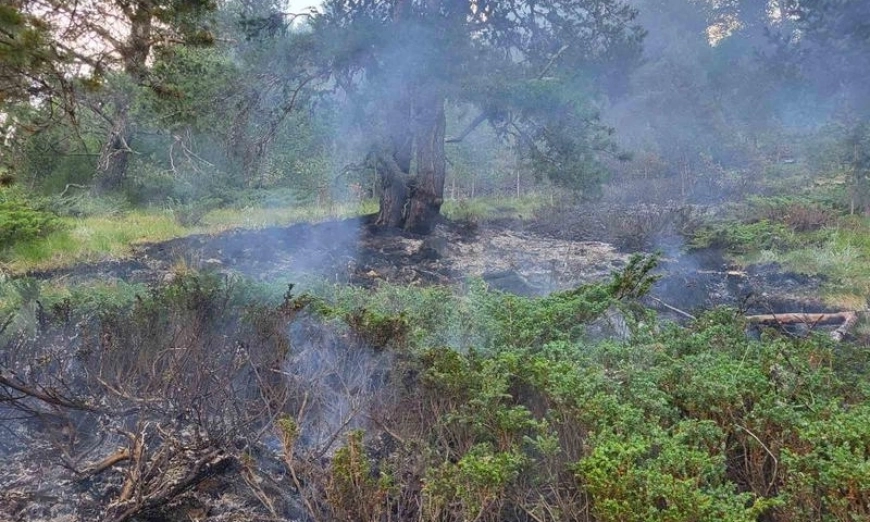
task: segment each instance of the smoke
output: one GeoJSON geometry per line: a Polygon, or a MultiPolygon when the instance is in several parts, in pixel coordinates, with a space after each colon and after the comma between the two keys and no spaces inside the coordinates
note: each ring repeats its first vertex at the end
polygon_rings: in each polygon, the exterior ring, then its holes
{"type": "Polygon", "coordinates": [[[692,2],[684,0],[634,0],[630,3],[639,9],[639,22],[646,30],[642,64],[632,72],[626,94],[610,93],[611,104],[604,117],[615,128],[618,140],[636,156],[629,169],[647,175],[677,175],[682,170],[701,176],[712,164],[726,169],[757,168],[758,164],[774,160],[780,150],[787,149],[801,136],[811,136],[828,123],[868,112],[867,47],[856,35],[863,34],[858,20],[866,20],[864,3],[852,2],[822,9],[821,21],[804,23],[794,15],[783,17],[778,2],[692,2]],[[711,41],[709,28],[727,21],[729,29],[711,41]]]}
{"type": "Polygon", "coordinates": [[[287,332],[291,342],[291,351],[282,364],[282,373],[294,398],[289,409],[295,409],[294,417],[301,429],[300,443],[304,448],[324,454],[341,445],[338,437],[349,430],[369,428],[378,395],[386,387],[392,357],[389,352],[372,348],[357,338],[345,327],[334,324],[324,323],[322,319],[303,317],[292,322],[287,332]]]}

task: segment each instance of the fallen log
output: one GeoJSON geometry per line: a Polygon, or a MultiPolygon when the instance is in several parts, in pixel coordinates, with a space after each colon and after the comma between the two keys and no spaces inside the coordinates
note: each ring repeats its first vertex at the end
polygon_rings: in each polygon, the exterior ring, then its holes
{"type": "Polygon", "coordinates": [[[851,331],[857,324],[858,320],[858,314],[853,312],[850,317],[846,319],[842,325],[830,333],[832,339],[838,342],[842,341],[851,331]]]}
{"type": "Polygon", "coordinates": [[[837,324],[841,325],[830,333],[832,339],[839,342],[843,340],[857,324],[858,320],[858,313],[853,311],[846,312],[826,313],[799,313],[765,314],[746,316],[746,320],[751,324],[772,325],[791,325],[804,324],[812,327],[822,325],[833,325],[837,324]]]}
{"type": "Polygon", "coordinates": [[[746,316],[746,320],[752,324],[786,325],[793,324],[822,325],[838,324],[843,323],[853,317],[857,317],[856,312],[837,312],[835,313],[799,313],[765,314],[746,316]]]}

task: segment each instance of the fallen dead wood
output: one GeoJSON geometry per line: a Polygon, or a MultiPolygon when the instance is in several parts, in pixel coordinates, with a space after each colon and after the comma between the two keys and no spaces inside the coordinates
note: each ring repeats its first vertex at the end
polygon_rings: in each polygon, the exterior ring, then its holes
{"type": "Polygon", "coordinates": [[[132,457],[132,454],[128,448],[123,448],[110,455],[102,460],[87,467],[83,472],[84,475],[91,476],[98,474],[121,462],[128,460],[132,457]]]}
{"type": "Polygon", "coordinates": [[[18,379],[13,372],[4,369],[0,369],[0,386],[4,386],[20,393],[24,396],[34,398],[52,406],[57,406],[74,410],[93,412],[98,412],[99,410],[82,401],[67,397],[51,388],[45,387],[31,386],[18,379]]]}
{"type": "Polygon", "coordinates": [[[746,316],[746,320],[752,324],[786,325],[793,324],[821,325],[840,324],[857,315],[856,312],[838,312],[836,313],[794,313],[772,314],[766,314],[746,316]]]}
{"type": "Polygon", "coordinates": [[[851,331],[857,324],[858,320],[858,313],[852,313],[852,315],[843,322],[843,324],[832,332],[831,333],[831,337],[836,341],[842,341],[851,331]]]}
{"type": "Polygon", "coordinates": [[[650,296],[651,299],[658,303],[665,308],[681,315],[691,320],[696,320],[695,316],[685,311],[668,304],[656,297],[650,296]]]}
{"type": "Polygon", "coordinates": [[[825,325],[831,325],[840,324],[838,328],[831,332],[831,337],[836,341],[842,341],[857,324],[858,320],[858,313],[853,311],[846,312],[826,313],[799,313],[765,314],[746,316],[746,320],[751,324],[772,325],[780,325],[778,326],[804,324],[811,327],[825,325]]]}
{"type": "Polygon", "coordinates": [[[120,500],[112,504],[103,518],[103,522],[126,522],[140,515],[163,505],[207,478],[224,472],[234,461],[233,457],[228,455],[218,448],[214,448],[195,457],[188,464],[187,468],[181,470],[177,477],[170,478],[171,473],[164,470],[163,476],[155,477],[157,483],[145,485],[144,491],[137,491],[137,495],[126,495],[122,494],[120,500]]]}

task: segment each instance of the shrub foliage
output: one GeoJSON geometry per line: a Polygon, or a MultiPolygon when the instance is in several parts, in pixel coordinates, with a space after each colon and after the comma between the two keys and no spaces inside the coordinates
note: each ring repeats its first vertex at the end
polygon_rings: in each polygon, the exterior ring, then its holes
{"type": "Polygon", "coordinates": [[[16,242],[34,239],[44,235],[60,227],[61,223],[57,216],[39,207],[16,191],[0,188],[0,249],[7,247],[16,242]]]}
{"type": "MultiPolygon", "coordinates": [[[[868,515],[870,470],[868,351],[819,337],[798,339],[765,332],[759,340],[747,336],[740,316],[728,309],[714,310],[685,325],[659,324],[632,301],[645,291],[653,262],[639,258],[611,281],[535,300],[505,295],[474,283],[464,291],[383,287],[370,292],[326,286],[302,297],[274,298],[245,283],[207,275],[189,275],[83,320],[49,310],[37,334],[5,335],[0,390],[19,413],[44,411],[48,401],[55,416],[87,416],[120,426],[112,441],[130,447],[120,468],[135,496],[93,499],[102,510],[150,513],[164,488],[156,478],[131,472],[166,466],[198,471],[220,455],[239,464],[212,469],[230,482],[239,472],[265,515],[325,520],[524,521],[831,521],[864,519],[868,515]],[[631,335],[602,340],[584,327],[614,308],[623,310],[631,335]],[[269,490],[262,469],[278,465],[283,492],[269,490]],[[294,509],[278,501],[289,491],[300,500],[294,509]],[[77,328],[86,328],[79,338],[69,335],[77,328]]],[[[86,437],[64,450],[74,455],[86,437]]]]}

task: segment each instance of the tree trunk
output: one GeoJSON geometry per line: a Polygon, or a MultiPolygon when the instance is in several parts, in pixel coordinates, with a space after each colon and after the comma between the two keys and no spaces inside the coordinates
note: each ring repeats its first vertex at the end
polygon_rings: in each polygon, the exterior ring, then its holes
{"type": "Polygon", "coordinates": [[[437,222],[442,204],[446,170],[445,139],[446,122],[443,99],[437,94],[424,101],[424,105],[419,109],[416,138],[416,167],[417,171],[411,191],[409,208],[406,218],[405,229],[420,234],[429,234],[437,222]]]}
{"type": "Polygon", "coordinates": [[[97,166],[95,185],[99,192],[118,190],[125,179],[131,151],[129,144],[131,137],[128,122],[129,107],[128,94],[122,92],[117,95],[111,128],[101,150],[97,166]]]}
{"type": "Polygon", "coordinates": [[[430,234],[438,220],[442,203],[446,171],[445,138],[446,122],[443,97],[433,93],[422,95],[417,94],[415,102],[399,104],[393,116],[400,121],[394,127],[405,131],[396,132],[391,139],[389,150],[377,153],[377,168],[381,182],[380,207],[377,224],[385,226],[400,228],[419,234],[430,234]]]}
{"type": "MultiPolygon", "coordinates": [[[[389,151],[378,151],[377,156],[377,169],[381,183],[380,208],[376,224],[400,228],[419,234],[431,233],[440,216],[446,173],[445,139],[446,123],[444,106],[445,98],[438,85],[438,79],[414,77],[400,88],[395,102],[387,112],[383,123],[389,130],[389,151]]],[[[408,0],[397,0],[392,15],[393,21],[397,26],[408,23],[413,14],[412,3],[408,0]]],[[[437,0],[426,0],[427,16],[440,17],[441,2],[437,0]]]]}
{"type": "Polygon", "coordinates": [[[384,226],[404,229],[411,190],[410,186],[414,139],[410,123],[411,117],[411,95],[406,92],[404,98],[397,102],[388,116],[393,130],[388,147],[377,152],[376,167],[381,182],[380,203],[380,209],[376,224],[384,226]]]}
{"type": "MultiPolygon", "coordinates": [[[[133,136],[133,130],[129,120],[130,103],[134,93],[122,89],[115,97],[113,118],[110,131],[100,153],[95,182],[98,191],[103,192],[119,189],[125,179],[132,150],[129,146],[133,136]]],[[[135,3],[135,9],[129,17],[130,31],[124,46],[119,50],[123,61],[124,70],[137,86],[144,84],[147,73],[146,63],[151,50],[153,24],[152,26],[153,7],[150,2],[140,2],[135,3]]]]}
{"type": "Polygon", "coordinates": [[[381,182],[380,205],[379,212],[376,224],[383,226],[398,228],[404,228],[406,209],[410,193],[408,185],[409,173],[403,170],[393,154],[384,152],[377,155],[377,169],[381,182]]]}

